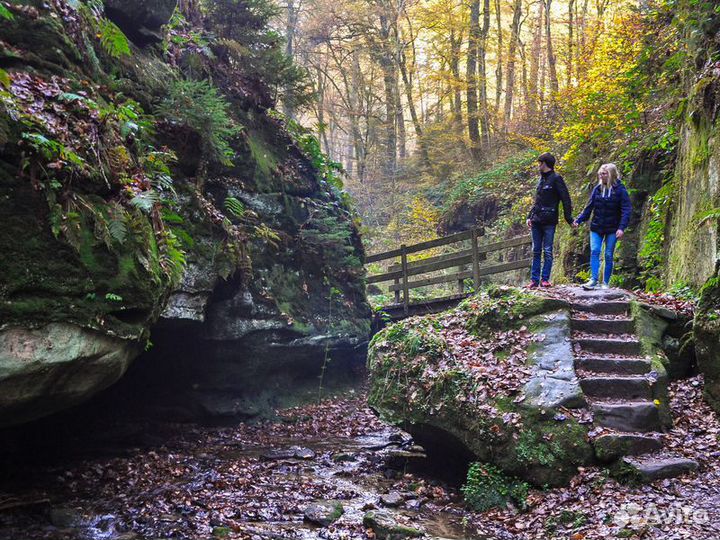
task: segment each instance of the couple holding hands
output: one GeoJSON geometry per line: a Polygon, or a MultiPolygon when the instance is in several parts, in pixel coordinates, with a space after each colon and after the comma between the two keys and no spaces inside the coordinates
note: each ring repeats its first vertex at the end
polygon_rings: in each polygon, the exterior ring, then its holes
{"type": "Polygon", "coordinates": [[[562,202],[565,220],[576,229],[591,218],[590,225],[590,238],[591,256],[590,261],[591,279],[582,286],[586,289],[608,288],[613,269],[614,251],[618,240],[622,238],[629,221],[632,209],[628,191],[620,179],[617,167],[613,164],[603,164],[598,171],[598,183],[593,190],[587,205],[577,218],[572,219],[572,205],[567,187],[562,177],[554,171],[556,160],[552,154],[544,153],[538,157],[538,167],[541,177],[537,185],[534,204],[527,218],[527,226],[531,229],[533,250],[530,288],[551,286],[550,277],[553,260],[553,244],[555,232],[559,219],[559,203],[562,202]],[[605,246],[604,255],[605,266],[602,280],[600,280],[600,258],[603,242],[605,246]]]}

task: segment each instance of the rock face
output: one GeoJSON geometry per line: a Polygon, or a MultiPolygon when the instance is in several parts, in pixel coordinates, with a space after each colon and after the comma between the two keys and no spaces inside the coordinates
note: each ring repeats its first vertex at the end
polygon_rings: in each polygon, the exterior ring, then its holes
{"type": "Polygon", "coordinates": [[[582,407],[586,404],[584,395],[575,373],[573,353],[570,340],[570,318],[567,312],[563,310],[549,314],[543,318],[543,327],[542,331],[545,338],[538,344],[533,353],[530,360],[534,365],[532,377],[524,387],[523,394],[527,399],[527,404],[538,409],[553,409],[561,407],[577,408],[582,407]]]}
{"type": "Polygon", "coordinates": [[[58,409],[79,403],[94,393],[111,385],[123,375],[137,353],[137,343],[112,337],[95,331],[64,323],[53,323],[34,329],[13,326],[0,332],[0,427],[28,421],[45,415],[58,409]]]}
{"type": "Polygon", "coordinates": [[[699,307],[696,313],[694,324],[694,334],[698,368],[704,375],[704,395],[707,401],[716,411],[720,412],[720,275],[710,279],[704,287],[699,307]]]}
{"type": "Polygon", "coordinates": [[[511,288],[493,288],[467,300],[456,309],[433,316],[412,318],[389,327],[374,337],[369,352],[370,404],[380,415],[411,433],[431,457],[480,462],[485,468],[539,485],[567,483],[581,465],[597,462],[609,463],[630,455],[651,461],[662,448],[662,431],[672,426],[668,395],[668,360],[662,349],[672,314],[638,302],[632,294],[620,290],[584,291],[577,287],[558,287],[547,293],[533,293],[511,288]]]}
{"type": "Polygon", "coordinates": [[[373,338],[368,357],[370,376],[370,404],[385,419],[400,425],[427,449],[429,457],[442,456],[446,460],[449,451],[458,459],[492,463],[507,473],[530,481],[537,485],[566,483],[579,466],[593,461],[593,452],[587,437],[588,428],[571,417],[558,414],[554,407],[585,404],[584,396],[572,369],[573,357],[565,336],[569,335],[568,305],[562,301],[536,296],[513,288],[502,288],[472,297],[455,310],[434,316],[409,319],[385,329],[373,338]],[[507,359],[501,345],[490,354],[482,344],[512,339],[506,346],[512,351],[507,359]]]}
{"type": "Polygon", "coordinates": [[[132,40],[140,45],[155,42],[162,41],[161,27],[168,22],[177,5],[177,0],[153,0],[149,1],[131,0],[105,0],[105,9],[108,17],[120,27],[132,40]]]}
{"type": "Polygon", "coordinates": [[[269,92],[261,81],[236,76],[212,35],[201,49],[158,33],[175,9],[176,1],[107,1],[105,15],[123,29],[134,46],[130,57],[117,52],[96,29],[106,23],[80,2],[34,2],[31,10],[12,9],[13,17],[0,25],[0,40],[13,46],[0,52],[11,84],[0,88],[0,284],[0,389],[16,385],[18,391],[1,395],[0,425],[20,422],[76,404],[119,379],[142,350],[116,389],[135,401],[152,397],[163,411],[193,418],[255,416],[285,400],[292,402],[311,392],[313,396],[343,377],[351,381],[368,338],[370,315],[361,279],[363,251],[354,216],[337,187],[330,186],[281,121],[268,114],[269,92]],[[180,80],[192,85],[182,68],[192,61],[192,77],[217,80],[216,91],[232,122],[243,127],[227,139],[232,160],[215,158],[200,142],[208,133],[165,117],[159,106],[180,80]],[[17,362],[18,335],[36,351],[29,366],[17,362]],[[161,37],[164,47],[142,47],[161,37]],[[228,200],[241,209],[235,213],[227,209],[228,200]]]}

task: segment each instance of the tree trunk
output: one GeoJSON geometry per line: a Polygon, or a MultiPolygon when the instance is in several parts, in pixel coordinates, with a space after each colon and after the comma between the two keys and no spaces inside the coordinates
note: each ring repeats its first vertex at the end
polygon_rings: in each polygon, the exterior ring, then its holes
{"type": "Polygon", "coordinates": [[[480,0],[471,0],[470,7],[470,16],[468,46],[466,67],[467,89],[467,103],[468,133],[470,140],[470,148],[473,158],[479,159],[481,154],[480,147],[480,137],[478,119],[477,84],[477,57],[479,37],[480,32],[479,23],[480,0]]]}
{"type": "Polygon", "coordinates": [[[393,178],[397,171],[397,117],[396,110],[397,102],[396,98],[397,92],[397,76],[393,54],[389,45],[390,30],[386,16],[380,15],[381,29],[381,39],[379,45],[380,50],[376,52],[383,75],[385,103],[385,161],[384,168],[387,175],[393,178]]]}
{"type": "Polygon", "coordinates": [[[568,50],[567,55],[567,70],[566,87],[569,88],[572,86],[573,62],[574,52],[574,13],[576,0],[569,0],[568,5],[568,35],[567,46],[568,50]]]}
{"type": "Polygon", "coordinates": [[[406,150],[407,146],[406,141],[406,134],[404,114],[401,99],[401,94],[398,82],[398,78],[397,69],[395,69],[395,75],[393,81],[393,93],[395,97],[395,101],[396,127],[398,136],[398,155],[401,162],[405,160],[406,156],[406,150]]]}
{"type": "Polygon", "coordinates": [[[583,0],[583,5],[579,19],[576,16],[576,21],[578,25],[578,36],[579,40],[577,53],[576,66],[577,79],[580,81],[585,72],[585,63],[583,60],[586,50],[587,24],[587,17],[589,4],[589,0],[583,0]]]}
{"type": "Polygon", "coordinates": [[[496,72],[495,71],[496,83],[495,106],[496,123],[499,123],[501,97],[503,85],[503,41],[504,43],[503,33],[501,6],[501,0],[495,0],[496,25],[498,42],[497,47],[496,72]]]}
{"type": "Polygon", "coordinates": [[[449,41],[450,43],[450,52],[449,67],[452,75],[454,92],[453,93],[454,98],[453,103],[453,122],[457,129],[458,133],[462,133],[462,127],[463,123],[462,116],[462,95],[460,83],[461,79],[460,74],[460,55],[463,33],[456,37],[454,27],[450,31],[449,41]]]}
{"type": "Polygon", "coordinates": [[[556,60],[552,41],[551,26],[551,8],[552,0],[545,0],[545,6],[546,46],[547,50],[546,55],[551,94],[550,99],[554,102],[558,92],[559,92],[559,86],[556,65],[556,60]]]}
{"type": "MultiPolygon", "coordinates": [[[[294,52],[295,38],[297,30],[299,7],[301,6],[295,4],[295,0],[287,0],[286,41],[286,54],[289,58],[294,60],[294,52]]],[[[295,113],[293,101],[293,97],[290,93],[288,88],[286,88],[285,97],[283,101],[283,112],[288,118],[295,119],[295,113]]]]}
{"type": "Polygon", "coordinates": [[[479,104],[480,114],[480,128],[482,139],[482,145],[484,151],[490,146],[490,132],[489,109],[487,86],[487,67],[486,63],[487,51],[487,46],[490,24],[490,0],[484,0],[483,9],[483,21],[478,48],[479,86],[480,100],[479,104]]]}
{"type": "Polygon", "coordinates": [[[511,119],[514,93],[516,56],[519,39],[520,22],[522,9],[522,0],[514,0],[513,9],[513,15],[509,48],[508,53],[507,76],[507,80],[504,109],[503,124],[503,128],[506,133],[508,132],[511,119]]]}
{"type": "Polygon", "coordinates": [[[542,48],[543,21],[544,7],[542,2],[538,2],[537,12],[530,56],[528,91],[526,106],[528,113],[528,119],[531,123],[537,120],[539,97],[539,71],[542,48]]]}
{"type": "Polygon", "coordinates": [[[421,154],[422,161],[426,167],[430,167],[430,162],[427,149],[426,144],[423,138],[423,130],[418,117],[413,96],[412,85],[408,73],[405,53],[401,57],[400,68],[407,102],[421,154]]]}

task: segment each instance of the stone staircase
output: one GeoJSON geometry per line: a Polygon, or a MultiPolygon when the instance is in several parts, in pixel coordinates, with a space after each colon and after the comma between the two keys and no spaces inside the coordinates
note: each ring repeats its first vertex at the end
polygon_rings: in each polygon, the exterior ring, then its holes
{"type": "Polygon", "coordinates": [[[614,462],[621,473],[645,481],[672,477],[697,469],[698,463],[685,458],[671,455],[663,451],[662,432],[669,427],[667,416],[662,414],[657,397],[666,395],[667,377],[654,370],[651,359],[645,356],[642,344],[636,333],[636,322],[631,315],[631,299],[625,291],[612,290],[577,291],[572,306],[571,329],[576,372],[594,418],[593,443],[598,459],[605,462],[614,462]]]}

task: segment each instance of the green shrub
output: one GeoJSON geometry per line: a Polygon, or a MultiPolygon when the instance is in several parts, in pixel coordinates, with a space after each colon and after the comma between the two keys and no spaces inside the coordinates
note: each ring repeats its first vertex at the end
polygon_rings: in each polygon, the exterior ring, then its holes
{"type": "Polygon", "coordinates": [[[661,292],[664,288],[664,282],[659,278],[654,276],[650,276],[646,281],[645,288],[646,292],[653,293],[661,292]]]}
{"type": "Polygon", "coordinates": [[[503,507],[511,500],[523,509],[525,506],[529,488],[528,484],[517,479],[506,475],[499,469],[492,465],[481,463],[473,463],[469,468],[466,482],[461,489],[464,495],[466,504],[474,510],[483,512],[495,507],[503,507]]]}
{"type": "Polygon", "coordinates": [[[204,154],[209,158],[225,165],[231,166],[234,153],[230,146],[230,140],[239,133],[240,129],[233,121],[229,115],[229,104],[218,92],[216,88],[208,81],[180,80],[171,84],[168,95],[158,107],[157,112],[170,122],[190,128],[201,136],[204,154]]]}
{"type": "Polygon", "coordinates": [[[279,9],[275,2],[268,0],[205,0],[202,4],[210,25],[227,53],[242,68],[243,78],[258,80],[260,88],[267,87],[284,106],[294,109],[311,103],[314,97],[311,81],[305,69],[294,62],[285,52],[285,44],[283,35],[272,28],[272,22],[279,15],[279,9]]]}
{"type": "Polygon", "coordinates": [[[581,270],[576,273],[575,278],[576,282],[584,282],[588,281],[591,277],[591,272],[588,270],[581,270]]]}

